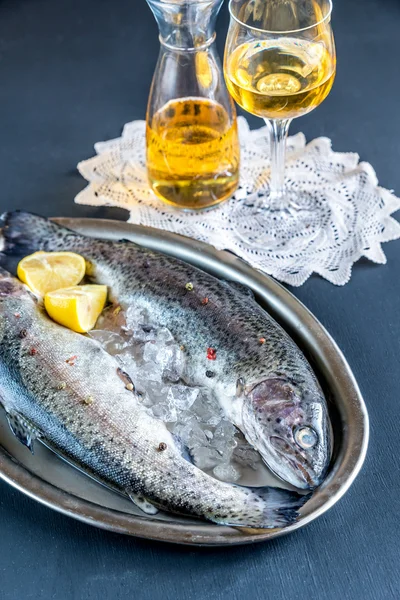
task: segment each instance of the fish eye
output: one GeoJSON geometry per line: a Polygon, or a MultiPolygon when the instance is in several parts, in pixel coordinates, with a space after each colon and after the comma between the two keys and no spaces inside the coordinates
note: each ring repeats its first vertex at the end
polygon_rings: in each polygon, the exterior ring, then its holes
{"type": "Polygon", "coordinates": [[[310,427],[300,427],[295,430],[294,434],[294,438],[296,442],[300,447],[304,449],[308,449],[312,448],[317,444],[318,438],[317,433],[310,427]]]}

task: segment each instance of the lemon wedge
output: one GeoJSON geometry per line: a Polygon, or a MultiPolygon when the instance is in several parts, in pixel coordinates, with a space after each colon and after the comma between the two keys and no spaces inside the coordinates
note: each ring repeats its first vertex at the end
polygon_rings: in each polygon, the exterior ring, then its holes
{"type": "Polygon", "coordinates": [[[36,295],[43,296],[47,293],[58,289],[77,285],[83,279],[86,270],[86,266],[84,258],[77,254],[69,252],[37,252],[24,258],[18,265],[17,274],[20,280],[27,285],[36,295]]]}
{"type": "Polygon", "coordinates": [[[107,286],[103,285],[84,285],[80,286],[74,286],[67,288],[49,292],[44,296],[44,304],[48,314],[56,322],[76,332],[85,333],[94,328],[95,324],[105,305],[107,298],[107,286]]]}

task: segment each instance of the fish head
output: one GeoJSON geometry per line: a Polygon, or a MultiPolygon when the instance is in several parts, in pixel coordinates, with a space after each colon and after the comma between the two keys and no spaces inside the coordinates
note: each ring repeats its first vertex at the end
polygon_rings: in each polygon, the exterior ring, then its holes
{"type": "Polygon", "coordinates": [[[290,379],[283,376],[267,379],[259,383],[247,392],[243,405],[243,431],[248,440],[257,448],[268,467],[281,479],[300,489],[314,489],[322,482],[329,465],[331,445],[331,431],[325,398],[317,385],[313,391],[304,391],[290,379]]]}

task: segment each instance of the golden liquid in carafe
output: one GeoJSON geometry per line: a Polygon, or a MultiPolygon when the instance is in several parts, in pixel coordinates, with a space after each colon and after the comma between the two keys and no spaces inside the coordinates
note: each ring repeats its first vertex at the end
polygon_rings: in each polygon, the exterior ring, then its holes
{"type": "Polygon", "coordinates": [[[298,117],[309,112],[319,105],[328,95],[333,84],[336,66],[335,59],[322,44],[306,40],[289,38],[280,38],[275,40],[254,41],[241,45],[227,58],[226,71],[226,80],[229,91],[239,105],[252,114],[269,119],[284,119],[298,117]]]}
{"type": "Polygon", "coordinates": [[[178,207],[188,209],[202,209],[218,204],[232,195],[238,184],[240,155],[236,117],[232,121],[223,107],[217,103],[202,98],[185,98],[169,102],[153,116],[151,122],[147,124],[147,167],[150,184],[154,192],[164,201],[178,207]]]}

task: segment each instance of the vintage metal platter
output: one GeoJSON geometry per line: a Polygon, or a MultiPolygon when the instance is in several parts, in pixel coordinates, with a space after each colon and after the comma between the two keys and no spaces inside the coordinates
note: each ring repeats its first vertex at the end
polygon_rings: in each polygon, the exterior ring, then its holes
{"type": "Polygon", "coordinates": [[[192,519],[163,514],[150,518],[137,510],[131,502],[99,485],[64,462],[42,445],[37,444],[34,456],[13,437],[5,421],[4,414],[0,413],[0,477],[22,492],[49,507],[86,523],[112,531],[152,539],[192,545],[234,545],[266,540],[299,529],[325,512],[341,498],[355,479],[363,463],[367,449],[369,429],[367,411],[355,379],[343,355],[331,337],[317,320],[299,301],[280,285],[228,252],[217,251],[208,245],[174,234],[121,222],[96,219],[64,219],[55,219],[60,223],[88,235],[113,239],[129,239],[144,246],[172,255],[195,265],[222,279],[239,281],[253,290],[259,303],[275,317],[300,346],[310,361],[329,399],[335,442],[330,472],[324,483],[302,509],[299,521],[284,530],[255,530],[224,527],[192,519]]]}

